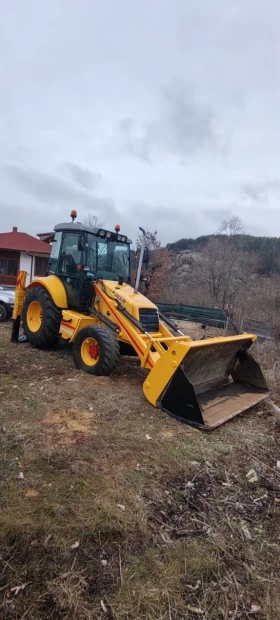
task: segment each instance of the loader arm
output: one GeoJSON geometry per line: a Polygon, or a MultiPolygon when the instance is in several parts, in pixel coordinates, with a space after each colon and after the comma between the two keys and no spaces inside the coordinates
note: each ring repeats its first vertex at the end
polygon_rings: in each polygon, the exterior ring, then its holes
{"type": "Polygon", "coordinates": [[[118,299],[108,295],[101,283],[97,282],[94,285],[96,297],[95,298],[95,304],[98,309],[99,315],[106,317],[109,316],[113,323],[117,324],[118,330],[118,339],[123,342],[131,345],[137,354],[140,360],[141,367],[151,369],[160,357],[159,347],[152,352],[152,346],[155,339],[141,327],[141,323],[130,314],[126,310],[118,299]]]}

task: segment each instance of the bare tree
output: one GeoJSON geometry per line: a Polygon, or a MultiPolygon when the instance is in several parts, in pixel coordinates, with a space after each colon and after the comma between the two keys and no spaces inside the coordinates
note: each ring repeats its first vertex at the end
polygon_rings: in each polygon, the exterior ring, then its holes
{"type": "Polygon", "coordinates": [[[241,234],[244,232],[244,227],[242,221],[240,217],[235,215],[229,220],[223,220],[218,231],[218,234],[225,234],[230,236],[234,235],[241,234]]]}
{"type": "Polygon", "coordinates": [[[85,225],[91,227],[98,228],[102,228],[104,225],[104,221],[101,221],[99,220],[97,215],[89,214],[84,218],[83,223],[85,225]]]}
{"type": "Polygon", "coordinates": [[[231,240],[218,235],[212,238],[201,252],[201,258],[199,262],[195,264],[191,277],[192,281],[207,289],[213,303],[224,308],[228,305],[232,304],[238,293],[244,294],[249,280],[256,268],[255,261],[255,257],[237,247],[231,240]]]}

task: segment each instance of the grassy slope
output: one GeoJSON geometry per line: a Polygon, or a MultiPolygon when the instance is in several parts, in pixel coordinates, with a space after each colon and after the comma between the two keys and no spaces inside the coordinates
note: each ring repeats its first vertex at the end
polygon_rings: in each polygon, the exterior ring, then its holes
{"type": "MultiPolygon", "coordinates": [[[[70,619],[153,620],[263,618],[277,620],[280,616],[279,574],[280,558],[279,516],[280,512],[280,471],[275,467],[279,454],[279,435],[274,417],[267,408],[241,416],[211,434],[204,434],[174,421],[149,405],[142,394],[143,376],[135,361],[123,361],[113,378],[91,378],[74,370],[70,349],[64,347],[55,352],[33,350],[27,345],[9,344],[10,323],[0,325],[0,435],[2,443],[0,477],[2,488],[0,505],[1,545],[1,617],[33,620],[70,619]],[[245,473],[253,463],[261,467],[262,477],[256,489],[248,486],[245,473]],[[252,605],[260,606],[261,611],[250,615],[252,605]],[[26,585],[18,594],[12,588],[26,585]],[[21,470],[25,478],[17,479],[21,470]],[[78,540],[79,546],[71,548],[78,540]]],[[[270,379],[276,383],[279,378],[278,365],[274,364],[270,379]]],[[[261,347],[265,363],[271,367],[271,354],[265,357],[267,348],[261,347]]]]}

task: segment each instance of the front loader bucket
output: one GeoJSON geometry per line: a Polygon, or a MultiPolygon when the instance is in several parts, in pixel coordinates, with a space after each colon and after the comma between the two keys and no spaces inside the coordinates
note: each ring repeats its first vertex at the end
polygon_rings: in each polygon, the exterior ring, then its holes
{"type": "MultiPolygon", "coordinates": [[[[159,394],[155,404],[164,411],[182,422],[208,430],[218,426],[241,412],[251,408],[269,395],[268,388],[259,365],[247,351],[253,342],[254,336],[243,335],[226,338],[218,338],[187,343],[178,341],[166,357],[165,374],[165,385],[159,394]],[[169,378],[166,382],[168,374],[168,358],[172,359],[173,354],[173,361],[170,365],[177,368],[169,373],[169,378]],[[181,360],[177,366],[174,362],[178,356],[181,360]]],[[[160,367],[165,353],[155,365],[147,379],[146,385],[153,388],[152,379],[160,386],[163,371],[160,367]]],[[[144,383],[144,392],[149,400],[149,389],[145,389],[144,383]]]]}

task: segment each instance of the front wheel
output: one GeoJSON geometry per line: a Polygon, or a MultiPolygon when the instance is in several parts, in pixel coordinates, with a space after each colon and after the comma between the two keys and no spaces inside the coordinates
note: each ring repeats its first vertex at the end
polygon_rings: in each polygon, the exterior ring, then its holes
{"type": "Polygon", "coordinates": [[[93,375],[109,375],[116,367],[118,363],[120,353],[119,344],[114,334],[107,327],[99,326],[88,326],[79,331],[74,341],[72,351],[75,364],[78,369],[93,375]]]}

